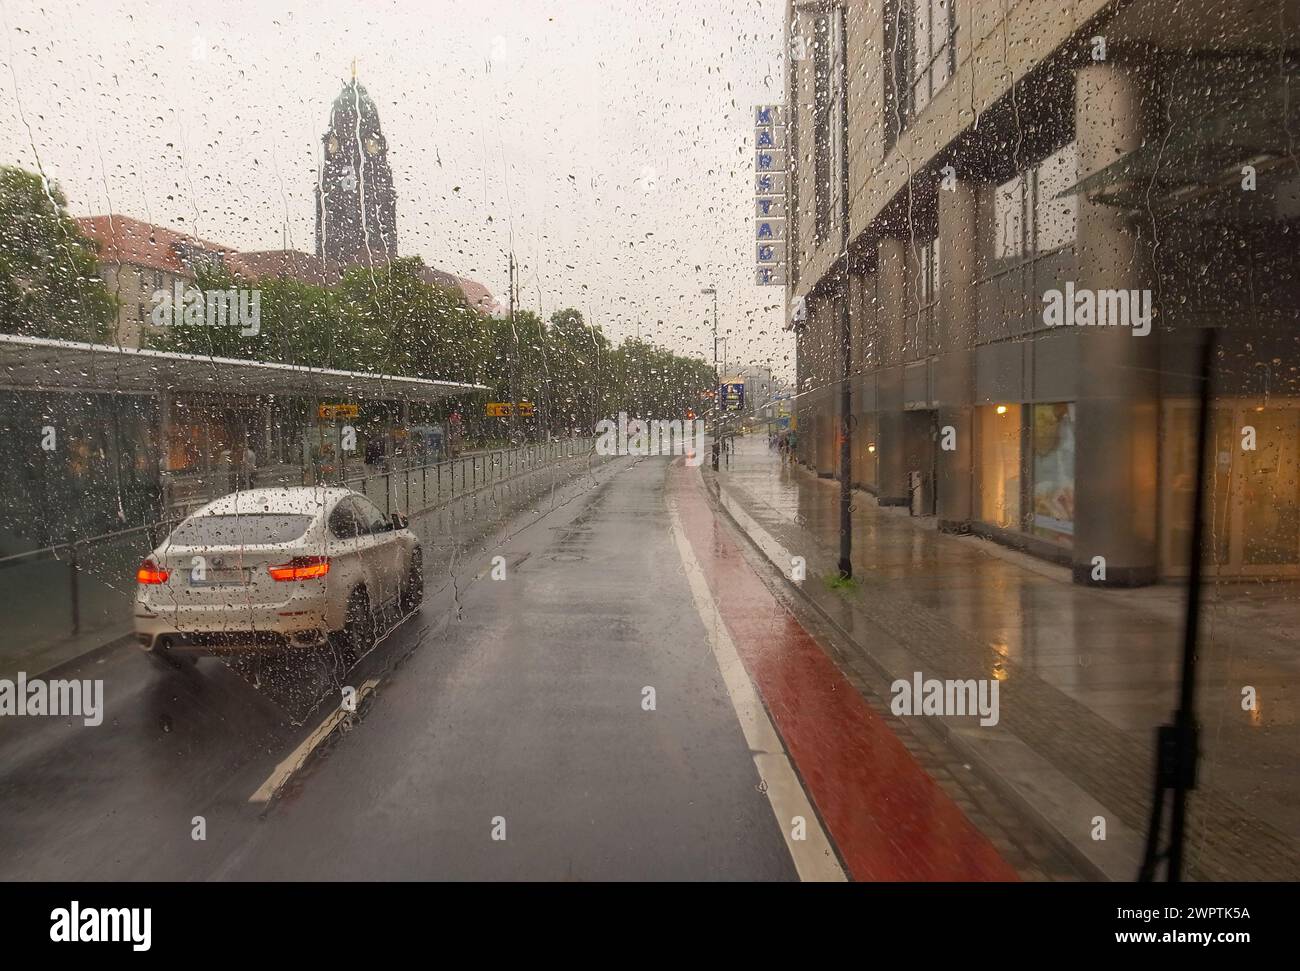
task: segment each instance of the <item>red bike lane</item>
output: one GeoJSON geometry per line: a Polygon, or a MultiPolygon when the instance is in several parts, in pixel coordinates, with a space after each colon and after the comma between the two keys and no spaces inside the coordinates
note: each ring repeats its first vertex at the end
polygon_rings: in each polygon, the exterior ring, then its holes
{"type": "Polygon", "coordinates": [[[860,881],[1018,881],[1016,871],[917,762],[881,716],[871,709],[826,653],[768,589],[745,560],[738,545],[744,541],[711,505],[698,471],[676,461],[668,474],[669,497],[677,502],[678,515],[730,637],[851,877],[860,881]]]}

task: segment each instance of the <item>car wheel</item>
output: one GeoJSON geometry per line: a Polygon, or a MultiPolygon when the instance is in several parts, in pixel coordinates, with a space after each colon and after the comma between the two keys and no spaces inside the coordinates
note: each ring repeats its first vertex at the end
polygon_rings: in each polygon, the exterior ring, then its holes
{"type": "Polygon", "coordinates": [[[408,615],[418,610],[423,602],[424,592],[424,581],[422,565],[422,552],[418,547],[413,551],[410,567],[401,592],[400,609],[403,616],[408,615]]]}
{"type": "Polygon", "coordinates": [[[358,588],[349,597],[344,628],[336,637],[343,660],[350,665],[356,663],[375,643],[375,622],[370,609],[369,599],[364,588],[358,588]]]}

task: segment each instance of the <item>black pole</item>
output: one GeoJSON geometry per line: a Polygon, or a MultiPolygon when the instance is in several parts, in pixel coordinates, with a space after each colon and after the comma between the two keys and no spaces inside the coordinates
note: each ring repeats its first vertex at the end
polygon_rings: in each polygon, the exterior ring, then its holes
{"type": "Polygon", "coordinates": [[[840,185],[841,257],[843,262],[839,314],[841,345],[841,378],[840,401],[841,434],[839,464],[840,468],[840,548],[838,568],[842,578],[852,578],[851,451],[850,425],[852,413],[851,380],[851,349],[849,228],[848,97],[847,40],[847,4],[841,0],[839,7],[839,41],[840,185]]]}
{"type": "Polygon", "coordinates": [[[517,386],[517,368],[518,346],[515,317],[515,263],[512,249],[509,255],[509,320],[511,332],[511,343],[508,378],[509,382],[510,410],[508,418],[508,433],[513,445],[518,437],[517,413],[519,396],[517,386]]]}
{"type": "Polygon", "coordinates": [[[718,369],[717,350],[718,339],[717,334],[718,314],[716,286],[713,290],[714,313],[713,336],[714,399],[714,431],[711,449],[711,467],[714,472],[719,471],[719,460],[721,425],[721,398],[720,389],[721,373],[718,369]]]}

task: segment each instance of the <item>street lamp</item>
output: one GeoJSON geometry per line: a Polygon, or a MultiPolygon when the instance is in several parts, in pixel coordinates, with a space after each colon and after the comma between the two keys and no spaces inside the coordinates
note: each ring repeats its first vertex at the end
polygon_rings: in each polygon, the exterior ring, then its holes
{"type": "Polygon", "coordinates": [[[840,525],[841,537],[838,569],[842,578],[852,578],[851,548],[852,544],[851,453],[851,372],[850,259],[849,152],[848,148],[849,126],[847,20],[847,0],[837,2],[839,18],[839,69],[840,161],[841,249],[843,264],[840,321],[842,383],[840,391],[841,436],[840,461],[841,482],[840,497],[840,525]]]}
{"type": "Polygon", "coordinates": [[[716,287],[711,286],[701,289],[700,294],[705,295],[711,295],[713,299],[713,365],[715,373],[714,396],[714,430],[711,453],[711,461],[712,469],[716,472],[719,468],[719,430],[721,405],[720,396],[720,374],[718,370],[717,348],[718,340],[717,330],[718,326],[718,315],[717,292],[716,287]]]}

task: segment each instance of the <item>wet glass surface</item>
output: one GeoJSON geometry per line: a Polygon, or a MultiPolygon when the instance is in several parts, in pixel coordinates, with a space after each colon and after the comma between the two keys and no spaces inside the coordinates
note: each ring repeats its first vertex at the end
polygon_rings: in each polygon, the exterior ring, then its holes
{"type": "Polygon", "coordinates": [[[8,0],[0,12],[0,659],[0,815],[23,854],[0,859],[2,879],[967,880],[1295,880],[1300,874],[1297,594],[1300,582],[1300,8],[1285,0],[882,0],[578,2],[268,3],[204,9],[128,0],[45,5],[8,0]]]}

